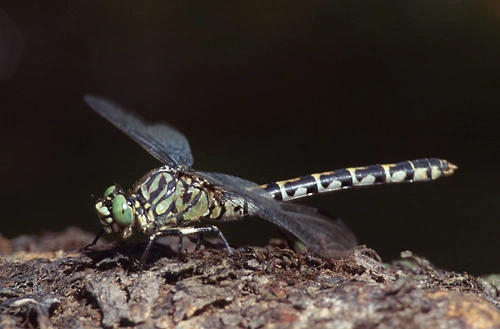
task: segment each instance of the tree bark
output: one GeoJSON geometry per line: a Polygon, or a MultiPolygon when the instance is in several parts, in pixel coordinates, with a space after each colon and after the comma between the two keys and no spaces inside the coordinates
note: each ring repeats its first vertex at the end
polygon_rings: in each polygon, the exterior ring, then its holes
{"type": "Polygon", "coordinates": [[[265,248],[243,247],[235,250],[235,255],[229,256],[223,248],[205,248],[195,252],[190,244],[184,258],[176,255],[176,239],[168,239],[173,245],[156,244],[149,256],[147,264],[140,264],[139,260],[146,244],[142,242],[99,243],[94,250],[65,255],[66,251],[80,248],[93,240],[93,235],[73,228],[59,234],[46,234],[38,237],[24,236],[10,240],[0,238],[0,328],[87,328],[94,327],[117,328],[125,327],[146,328],[430,328],[500,328],[500,277],[479,278],[463,273],[449,272],[437,269],[426,260],[406,252],[390,264],[381,263],[376,253],[366,248],[358,248],[351,257],[340,259],[324,259],[311,254],[298,254],[275,244],[265,248]]]}

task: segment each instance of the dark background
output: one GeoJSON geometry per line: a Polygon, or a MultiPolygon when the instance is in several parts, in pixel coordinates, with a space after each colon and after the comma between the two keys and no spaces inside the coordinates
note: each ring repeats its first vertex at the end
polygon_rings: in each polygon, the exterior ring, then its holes
{"type": "MultiPolygon", "coordinates": [[[[260,183],[345,167],[428,157],[443,157],[461,167],[454,176],[430,183],[386,186],[347,191],[311,198],[302,202],[326,209],[344,219],[363,243],[378,251],[386,262],[408,249],[425,256],[440,267],[477,274],[500,272],[499,169],[497,160],[499,151],[500,7],[496,1],[360,1],[344,0],[271,3],[146,1],[52,1],[49,6],[38,2],[3,2],[1,9],[14,21],[24,37],[24,52],[18,57],[15,49],[22,40],[5,27],[0,30],[0,70],[5,79],[0,82],[2,205],[1,233],[8,237],[50,230],[62,230],[71,225],[98,232],[100,228],[94,209],[94,199],[115,182],[127,187],[159,163],[135,143],[89,109],[81,99],[85,93],[100,93],[123,103],[151,121],[167,121],[180,129],[190,140],[196,168],[235,175],[260,183]],[[14,73],[7,79],[16,57],[20,60],[14,73]]],[[[249,219],[222,226],[231,244],[263,244],[276,232],[262,220],[249,219]]]]}

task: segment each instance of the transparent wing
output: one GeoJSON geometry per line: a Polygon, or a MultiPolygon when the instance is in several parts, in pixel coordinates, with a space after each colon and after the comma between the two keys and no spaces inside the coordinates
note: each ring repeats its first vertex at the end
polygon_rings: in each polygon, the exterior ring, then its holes
{"type": "Polygon", "coordinates": [[[358,244],[355,236],[347,226],[339,219],[320,212],[318,209],[299,204],[280,202],[269,196],[259,185],[241,178],[219,173],[195,171],[196,173],[220,189],[228,199],[235,198],[242,198],[247,200],[250,214],[263,218],[291,233],[304,243],[309,249],[320,256],[329,257],[341,257],[349,255],[358,244]]]}
{"type": "Polygon", "coordinates": [[[169,125],[165,124],[149,124],[134,114],[126,110],[119,105],[111,101],[101,97],[93,95],[86,95],[84,98],[85,102],[94,110],[138,143],[146,150],[160,161],[165,164],[172,166],[181,165],[192,166],[193,160],[189,144],[184,135],[169,125]]]}

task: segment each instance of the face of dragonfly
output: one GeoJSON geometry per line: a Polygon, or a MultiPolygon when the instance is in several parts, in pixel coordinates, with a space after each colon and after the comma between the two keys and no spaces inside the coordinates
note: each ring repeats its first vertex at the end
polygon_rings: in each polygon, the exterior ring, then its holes
{"type": "Polygon", "coordinates": [[[95,206],[101,223],[105,231],[109,234],[116,235],[126,239],[132,235],[132,228],[135,218],[134,202],[125,193],[121,187],[114,185],[105,190],[104,198],[98,199],[95,206]]]}

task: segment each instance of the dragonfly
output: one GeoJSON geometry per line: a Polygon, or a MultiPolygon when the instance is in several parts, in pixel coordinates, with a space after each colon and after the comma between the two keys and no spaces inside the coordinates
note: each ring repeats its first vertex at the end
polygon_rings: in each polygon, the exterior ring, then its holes
{"type": "Polygon", "coordinates": [[[218,235],[230,255],[234,252],[217,226],[205,224],[210,220],[217,222],[235,220],[250,216],[263,218],[296,237],[312,252],[322,257],[335,258],[349,256],[358,245],[355,235],[340,219],[313,207],[289,201],[308,196],[356,187],[391,183],[431,181],[452,174],[458,167],[447,161],[436,158],[427,158],[390,164],[379,164],[361,167],[345,168],[262,185],[237,177],[216,172],[209,172],[192,169],[193,158],[188,141],[184,135],[169,124],[147,122],[131,111],[108,99],[94,95],[86,95],[83,100],[96,112],[131,138],[162,163],[161,167],[152,170],[137,181],[131,190],[126,191],[119,185],[111,185],[96,202],[95,206],[102,228],[92,243],[82,249],[93,247],[104,232],[127,240],[136,230],[150,238],[140,260],[144,264],[152,246],[157,239],[164,236],[177,236],[179,240],[177,247],[178,254],[182,255],[183,237],[197,235],[196,249],[200,248],[204,233],[214,233],[218,235]]]}

